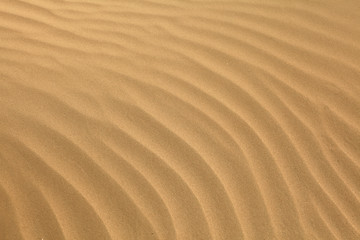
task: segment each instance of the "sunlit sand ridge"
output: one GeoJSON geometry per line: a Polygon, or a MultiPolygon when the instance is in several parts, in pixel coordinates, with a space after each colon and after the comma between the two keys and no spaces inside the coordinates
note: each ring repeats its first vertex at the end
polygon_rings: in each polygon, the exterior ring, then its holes
{"type": "Polygon", "coordinates": [[[360,1],[249,1],[84,0],[1,0],[0,5],[0,240],[152,240],[235,240],[360,239],[360,1]]]}

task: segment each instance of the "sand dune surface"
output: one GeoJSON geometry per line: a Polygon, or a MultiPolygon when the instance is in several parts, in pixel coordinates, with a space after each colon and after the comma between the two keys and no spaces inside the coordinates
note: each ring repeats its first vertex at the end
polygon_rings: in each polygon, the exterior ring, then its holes
{"type": "Polygon", "coordinates": [[[301,0],[297,1],[271,0],[212,1],[208,0],[77,0],[1,0],[0,5],[0,240],[235,240],[360,239],[360,2],[355,0],[301,0]]]}

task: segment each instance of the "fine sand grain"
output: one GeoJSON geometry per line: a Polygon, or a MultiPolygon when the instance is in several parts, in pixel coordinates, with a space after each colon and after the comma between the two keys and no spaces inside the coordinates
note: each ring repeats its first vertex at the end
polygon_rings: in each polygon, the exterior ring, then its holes
{"type": "Polygon", "coordinates": [[[323,239],[360,240],[360,0],[340,0],[245,0],[241,1],[181,0],[0,0],[0,240],[239,240],[272,240],[323,239]]]}

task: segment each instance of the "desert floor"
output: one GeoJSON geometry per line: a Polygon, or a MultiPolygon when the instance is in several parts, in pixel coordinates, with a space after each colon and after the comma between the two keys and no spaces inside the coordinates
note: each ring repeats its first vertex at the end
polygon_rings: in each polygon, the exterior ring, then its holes
{"type": "Polygon", "coordinates": [[[306,240],[321,239],[360,240],[360,1],[356,0],[217,0],[0,0],[0,240],[241,240],[306,240]]]}

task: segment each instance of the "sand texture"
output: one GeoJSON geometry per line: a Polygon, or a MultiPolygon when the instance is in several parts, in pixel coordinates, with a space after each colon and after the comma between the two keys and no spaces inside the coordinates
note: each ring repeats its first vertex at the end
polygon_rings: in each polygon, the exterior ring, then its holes
{"type": "Polygon", "coordinates": [[[360,0],[332,0],[238,0],[0,0],[0,240],[300,240],[360,240],[360,0]]]}

